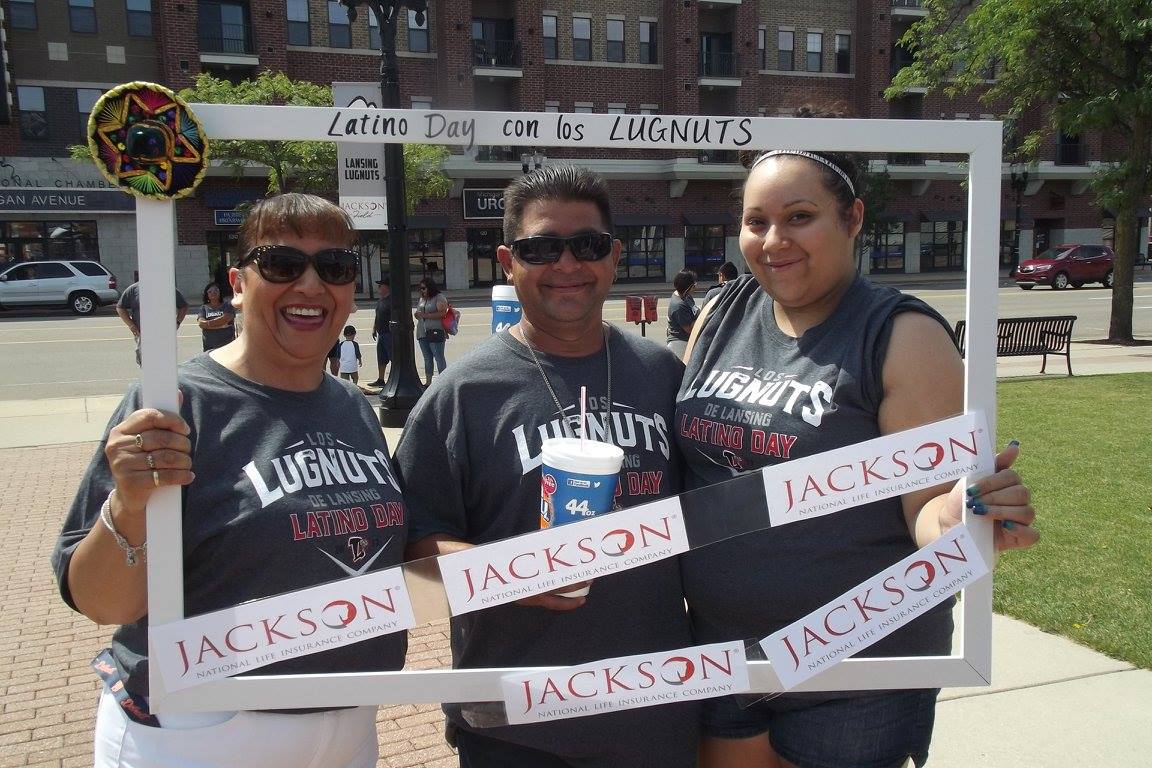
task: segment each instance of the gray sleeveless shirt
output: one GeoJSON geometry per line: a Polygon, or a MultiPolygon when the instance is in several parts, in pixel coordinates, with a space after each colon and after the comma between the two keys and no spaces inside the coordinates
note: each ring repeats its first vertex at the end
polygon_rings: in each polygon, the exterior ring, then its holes
{"type": "MultiPolygon", "coordinates": [[[[947,326],[946,321],[922,301],[857,277],[832,316],[797,339],[786,335],[776,326],[771,299],[750,275],[727,284],[701,332],[677,397],[674,432],[687,466],[687,487],[707,486],[773,464],[879,437],[878,412],[883,393],[881,376],[894,315],[907,311],[923,312],[947,326]]],[[[737,537],[681,556],[685,592],[691,607],[697,643],[763,637],[803,616],[914,551],[898,497],[812,519],[737,537]]],[[[947,654],[952,630],[949,602],[860,653],[864,656],[947,654]]]]}

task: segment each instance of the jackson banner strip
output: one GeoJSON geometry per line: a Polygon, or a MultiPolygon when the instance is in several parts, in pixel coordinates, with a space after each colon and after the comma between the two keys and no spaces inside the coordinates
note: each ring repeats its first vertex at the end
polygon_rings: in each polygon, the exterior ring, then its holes
{"type": "Polygon", "coordinates": [[[990,473],[994,465],[994,455],[985,419],[981,413],[973,412],[956,417],[804,458],[794,459],[762,470],[771,523],[773,527],[821,516],[906,493],[956,481],[969,475],[990,473]]]}
{"type": "Polygon", "coordinates": [[[552,528],[440,556],[438,563],[453,616],[509,602],[600,576],[624,571],[679,554],[690,549],[678,498],[670,498],[580,522],[552,528]]]}
{"type": "Polygon", "coordinates": [[[785,690],[790,689],[877,642],[988,573],[988,568],[965,525],[957,525],[933,542],[838,597],[796,622],[764,638],[760,644],[785,690]]]}
{"type": "Polygon", "coordinates": [[[518,724],[570,718],[678,702],[711,698],[748,691],[749,683],[744,644],[740,642],[729,642],[614,658],[545,672],[507,675],[501,679],[507,723],[518,724]]]}
{"type": "Polygon", "coordinates": [[[278,661],[294,658],[412,628],[416,623],[401,569],[397,567],[241,605],[183,620],[150,627],[152,662],[157,665],[170,692],[263,667],[278,661]]]}

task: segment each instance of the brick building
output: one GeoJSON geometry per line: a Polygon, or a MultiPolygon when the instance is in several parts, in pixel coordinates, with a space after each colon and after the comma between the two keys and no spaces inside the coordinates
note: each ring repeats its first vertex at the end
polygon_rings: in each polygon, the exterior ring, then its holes
{"type": "MultiPolygon", "coordinates": [[[[891,102],[881,95],[907,57],[896,41],[923,11],[919,0],[588,0],[474,0],[463,2],[432,1],[424,24],[402,9],[397,34],[402,105],[414,108],[776,116],[809,102],[842,102],[857,118],[978,119],[994,117],[975,97],[951,100],[915,92],[891,102]]],[[[0,258],[99,258],[125,280],[137,269],[133,205],[85,163],[67,160],[67,146],[80,142],[93,101],[107,88],[131,80],[152,80],[180,90],[202,71],[237,80],[269,68],[312,82],[376,84],[381,36],[366,10],[351,24],[342,5],[324,0],[2,0],[8,109],[0,108],[0,258]]],[[[620,280],[668,282],[684,264],[706,274],[727,259],[741,261],[736,244],[738,191],[743,172],[732,153],[581,150],[484,146],[453,154],[444,168],[453,184],[449,198],[422,203],[408,223],[413,275],[430,273],[455,290],[500,281],[494,246],[502,240],[497,197],[503,186],[527,166],[570,158],[600,171],[610,180],[623,256],[620,280]]],[[[871,167],[890,174],[893,194],[884,214],[891,230],[862,262],[868,272],[962,271],[967,215],[963,168],[951,157],[894,154],[871,159],[871,167]]],[[[1046,145],[1017,194],[1006,164],[1002,192],[1001,263],[1009,264],[1017,225],[1022,257],[1060,242],[1105,242],[1111,237],[1109,213],[1099,208],[1087,183],[1094,166],[1115,151],[1102,136],[1055,137],[1046,145]]],[[[241,181],[216,168],[193,200],[178,203],[178,284],[192,297],[235,258],[236,206],[264,193],[260,169],[241,181]]],[[[381,270],[383,231],[364,234],[364,296],[381,270]]],[[[1148,242],[1146,217],[1140,242],[1148,242]]]]}

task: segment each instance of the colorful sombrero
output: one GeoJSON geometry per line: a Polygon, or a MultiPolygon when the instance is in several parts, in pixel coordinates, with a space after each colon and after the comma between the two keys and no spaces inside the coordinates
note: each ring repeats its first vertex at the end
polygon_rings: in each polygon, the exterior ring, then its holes
{"type": "Polygon", "coordinates": [[[131,82],[112,89],[97,100],[88,119],[88,145],[96,166],[107,179],[129,194],[160,200],[180,198],[192,194],[206,173],[208,156],[208,143],[201,124],[183,100],[164,86],[146,82],[131,82]]]}

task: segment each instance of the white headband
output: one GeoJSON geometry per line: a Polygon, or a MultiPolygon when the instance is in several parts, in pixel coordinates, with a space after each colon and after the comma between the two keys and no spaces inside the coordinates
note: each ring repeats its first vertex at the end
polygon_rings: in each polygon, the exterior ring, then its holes
{"type": "Polygon", "coordinates": [[[835,172],[844,182],[854,198],[856,194],[855,187],[846,173],[836,165],[827,159],[815,153],[801,150],[774,150],[760,155],[751,165],[749,172],[767,158],[778,156],[797,156],[806,158],[819,163],[835,172]]]}

